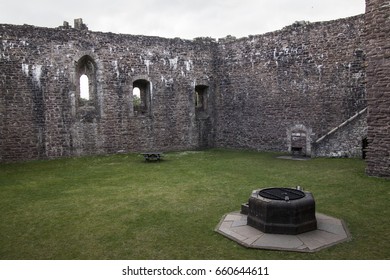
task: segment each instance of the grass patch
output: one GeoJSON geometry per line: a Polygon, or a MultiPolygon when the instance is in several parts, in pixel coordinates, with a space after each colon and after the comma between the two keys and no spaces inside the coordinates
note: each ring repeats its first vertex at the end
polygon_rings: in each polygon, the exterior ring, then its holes
{"type": "Polygon", "coordinates": [[[38,161],[0,165],[0,259],[390,259],[390,227],[388,222],[389,210],[390,180],[371,178],[364,175],[365,162],[358,159],[316,159],[308,161],[292,161],[277,159],[275,153],[221,150],[216,149],[207,151],[166,153],[164,162],[147,163],[137,154],[62,159],[47,161],[38,161]],[[352,235],[352,241],[310,254],[245,249],[213,231],[224,214],[241,209],[239,204],[246,202],[252,190],[265,187],[300,185],[314,194],[317,211],[345,220],[352,235]]]}

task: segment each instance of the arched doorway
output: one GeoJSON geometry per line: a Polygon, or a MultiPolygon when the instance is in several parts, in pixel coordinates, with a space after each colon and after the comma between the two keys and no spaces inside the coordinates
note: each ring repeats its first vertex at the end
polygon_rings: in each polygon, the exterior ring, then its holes
{"type": "Polygon", "coordinates": [[[294,156],[300,156],[304,157],[307,156],[311,156],[311,129],[306,127],[303,125],[299,124],[294,126],[287,130],[287,139],[288,151],[294,156]]]}

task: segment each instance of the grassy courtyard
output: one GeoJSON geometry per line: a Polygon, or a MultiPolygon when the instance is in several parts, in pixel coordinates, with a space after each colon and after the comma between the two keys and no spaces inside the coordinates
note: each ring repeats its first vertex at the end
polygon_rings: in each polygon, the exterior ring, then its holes
{"type": "Polygon", "coordinates": [[[358,159],[315,159],[307,161],[294,161],[277,159],[275,153],[263,153],[246,151],[208,150],[209,151],[167,153],[163,162],[147,163],[137,154],[75,158],[7,164],[0,164],[0,259],[390,259],[390,229],[389,216],[390,180],[366,177],[364,173],[365,163],[358,159]],[[241,203],[246,202],[252,190],[272,186],[296,186],[297,184],[312,192],[315,198],[317,211],[345,220],[353,240],[315,253],[296,253],[247,249],[215,232],[215,228],[224,214],[240,209],[241,203]]]}

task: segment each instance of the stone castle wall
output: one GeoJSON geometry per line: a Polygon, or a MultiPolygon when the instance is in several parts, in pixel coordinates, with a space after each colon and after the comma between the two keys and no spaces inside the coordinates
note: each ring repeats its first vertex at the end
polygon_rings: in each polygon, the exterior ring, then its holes
{"type": "Polygon", "coordinates": [[[367,48],[367,83],[368,121],[368,133],[367,164],[367,174],[374,176],[379,176],[390,177],[390,43],[389,39],[390,29],[390,2],[382,0],[366,0],[366,34],[365,36],[367,48]]]}
{"type": "MultiPolygon", "coordinates": [[[[310,144],[366,107],[364,31],[364,15],[329,22],[313,23],[298,22],[280,31],[238,39],[228,37],[217,41],[209,38],[188,40],[94,32],[82,29],[64,27],[52,29],[29,26],[0,25],[0,141],[1,161],[152,150],[178,150],[211,147],[246,148],[261,150],[292,151],[299,142],[305,155],[316,155],[310,144]],[[80,98],[80,77],[83,73],[88,76],[90,85],[90,100],[80,98]],[[133,87],[140,87],[144,94],[142,107],[137,107],[133,98],[133,87]]],[[[355,123],[364,126],[364,121],[355,123]]],[[[357,135],[358,140],[366,135],[357,135]]]]}
{"type": "Polygon", "coordinates": [[[367,109],[365,108],[341,124],[330,131],[329,133],[318,139],[312,144],[313,153],[319,157],[345,157],[349,158],[354,157],[361,157],[365,158],[366,154],[367,136],[367,109]]]}
{"type": "Polygon", "coordinates": [[[359,16],[350,18],[327,22],[308,24],[304,22],[298,22],[279,31],[228,42],[219,42],[219,72],[217,96],[217,130],[216,141],[220,146],[229,146],[262,150],[288,151],[292,128],[302,128],[310,133],[306,135],[312,142],[366,107],[365,94],[365,54],[363,42],[364,17],[359,16]]]}
{"type": "Polygon", "coordinates": [[[154,37],[123,35],[65,28],[52,29],[29,26],[0,25],[0,148],[2,161],[58,157],[65,156],[112,153],[132,151],[194,149],[200,146],[209,146],[212,106],[205,109],[201,118],[196,115],[195,96],[195,87],[200,85],[206,87],[206,95],[213,96],[214,51],[215,42],[211,40],[188,41],[179,39],[166,39],[154,37]],[[141,112],[135,111],[133,101],[133,85],[144,85],[147,97],[145,111],[141,112]],[[87,101],[81,99],[79,76],[84,73],[89,77],[91,99],[87,101]]]}

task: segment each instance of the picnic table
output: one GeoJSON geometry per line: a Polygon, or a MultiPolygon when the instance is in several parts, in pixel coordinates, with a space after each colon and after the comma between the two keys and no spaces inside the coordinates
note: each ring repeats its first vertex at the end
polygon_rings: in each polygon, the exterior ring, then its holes
{"type": "Polygon", "coordinates": [[[161,152],[145,152],[140,154],[143,155],[145,160],[148,161],[158,161],[162,159],[163,155],[163,153],[161,152]]]}

